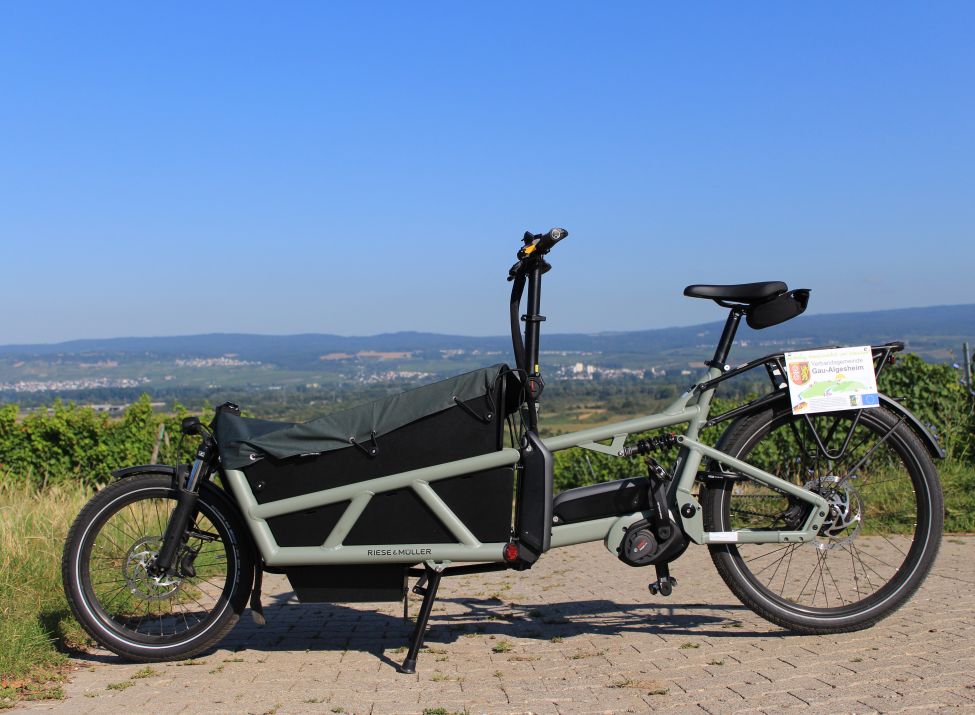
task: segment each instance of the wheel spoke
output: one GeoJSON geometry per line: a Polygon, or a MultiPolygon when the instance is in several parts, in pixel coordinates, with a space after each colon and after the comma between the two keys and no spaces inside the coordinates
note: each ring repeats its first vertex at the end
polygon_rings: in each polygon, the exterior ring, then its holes
{"type": "MultiPolygon", "coordinates": [[[[774,585],[775,578],[785,558],[783,555],[783,558],[779,560],[768,582],[769,586],[774,585]]],[[[794,545],[789,545],[788,550],[788,561],[786,561],[786,576],[783,578],[787,578],[790,563],[791,563],[792,554],[797,547],[794,545]]]]}
{"type": "Polygon", "coordinates": [[[863,560],[863,555],[872,556],[859,549],[856,549],[861,566],[864,568],[866,574],[867,571],[874,574],[878,579],[886,580],[886,577],[885,577],[863,560]]]}
{"type": "MultiPolygon", "coordinates": [[[[822,563],[827,575],[828,575],[839,597],[841,604],[846,602],[846,598],[844,597],[828,564],[827,561],[828,552],[824,552],[822,563]]],[[[825,594],[825,583],[824,585],[824,596],[825,594]]]]}
{"type": "Polygon", "coordinates": [[[893,548],[899,553],[906,558],[907,554],[903,551],[895,544],[885,535],[881,534],[881,538],[883,538],[893,548]]]}
{"type": "MultiPolygon", "coordinates": [[[[794,545],[790,544],[785,545],[780,547],[751,558],[743,560],[747,563],[760,559],[765,558],[779,552],[787,549],[794,548],[794,545]]],[[[785,553],[780,559],[785,558],[785,553]]]]}
{"type": "Polygon", "coordinates": [[[786,572],[783,579],[783,585],[781,590],[780,588],[780,596],[784,594],[785,587],[788,581],[788,576],[791,569],[792,559],[796,549],[789,552],[789,557],[788,561],[786,565],[786,572]]]}
{"type": "MultiPolygon", "coordinates": [[[[812,579],[816,572],[815,565],[811,570],[811,571],[797,597],[797,600],[800,600],[805,592],[807,586],[812,579]]],[[[815,601],[815,594],[813,594],[813,604],[815,601]]]]}
{"type": "Polygon", "coordinates": [[[859,587],[859,579],[856,574],[856,562],[852,550],[846,549],[850,553],[851,559],[851,563],[853,578],[857,593],[858,601],[861,594],[859,587]]]}

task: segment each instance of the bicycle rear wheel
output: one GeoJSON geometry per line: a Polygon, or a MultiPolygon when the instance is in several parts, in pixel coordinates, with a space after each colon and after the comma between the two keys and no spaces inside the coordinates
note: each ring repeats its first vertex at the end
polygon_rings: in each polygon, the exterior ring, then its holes
{"type": "MultiPolygon", "coordinates": [[[[830,505],[815,542],[798,544],[717,544],[709,546],[713,562],[726,584],[744,604],[775,624],[803,633],[833,633],[867,628],[903,605],[920,585],[930,569],[939,548],[943,524],[943,500],[935,466],[914,432],[895,413],[883,407],[853,411],[795,416],[787,405],[735,422],[721,439],[722,451],[822,496],[830,505]]],[[[809,514],[809,505],[743,477],[727,479],[702,491],[705,525],[710,532],[743,529],[783,530],[800,528],[809,514]]]]}

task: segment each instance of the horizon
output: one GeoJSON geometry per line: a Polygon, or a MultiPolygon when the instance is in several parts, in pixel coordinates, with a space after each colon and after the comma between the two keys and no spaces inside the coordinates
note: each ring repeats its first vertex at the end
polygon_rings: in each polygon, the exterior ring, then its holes
{"type": "MultiPolygon", "coordinates": [[[[365,339],[401,335],[425,335],[452,338],[495,339],[510,339],[510,332],[494,334],[468,334],[405,329],[360,335],[318,332],[274,333],[235,332],[218,331],[164,335],[128,335],[74,338],[69,340],[41,343],[0,343],[0,349],[43,347],[52,347],[79,342],[86,342],[130,340],[164,340],[168,339],[229,336],[278,338],[318,336],[354,339],[365,339]]],[[[542,337],[581,335],[588,336],[609,336],[621,334],[687,329],[723,324],[725,315],[721,315],[716,319],[703,322],[638,329],[589,332],[585,331],[543,332],[542,337]]],[[[942,308],[975,308],[975,303],[958,303],[915,306],[864,311],[860,310],[824,313],[803,312],[795,321],[807,317],[849,316],[860,314],[871,314],[942,308]]],[[[789,325],[794,327],[796,323],[789,321],[789,325]]]]}

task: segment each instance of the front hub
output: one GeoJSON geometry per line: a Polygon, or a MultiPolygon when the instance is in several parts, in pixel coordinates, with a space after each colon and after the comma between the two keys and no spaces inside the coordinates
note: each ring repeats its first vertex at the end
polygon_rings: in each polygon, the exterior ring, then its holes
{"type": "Polygon", "coordinates": [[[126,554],[123,570],[123,575],[131,593],[145,600],[152,601],[167,600],[179,589],[182,579],[174,576],[159,575],[155,573],[154,564],[162,540],[162,536],[147,536],[135,542],[126,554]]]}

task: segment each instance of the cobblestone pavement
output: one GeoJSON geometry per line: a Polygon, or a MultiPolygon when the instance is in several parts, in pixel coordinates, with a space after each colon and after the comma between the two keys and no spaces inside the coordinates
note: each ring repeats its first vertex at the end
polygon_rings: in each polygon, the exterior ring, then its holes
{"type": "MultiPolygon", "coordinates": [[[[82,713],[424,713],[599,713],[667,711],[671,713],[776,713],[791,710],[819,713],[975,710],[975,561],[971,556],[975,538],[948,536],[931,577],[908,605],[870,630],[834,636],[791,636],[739,605],[715,573],[705,548],[693,547],[672,568],[681,585],[670,598],[652,597],[646,589],[654,569],[632,569],[611,558],[599,543],[552,551],[527,574],[507,572],[445,579],[416,675],[396,673],[409,627],[403,622],[401,605],[297,605],[284,577],[268,576],[265,601],[268,626],[257,628],[248,613],[217,650],[191,662],[152,665],[151,672],[105,653],[78,660],[62,702],[25,703],[22,709],[82,713]]],[[[418,611],[418,597],[412,596],[411,611],[418,611]]]]}

